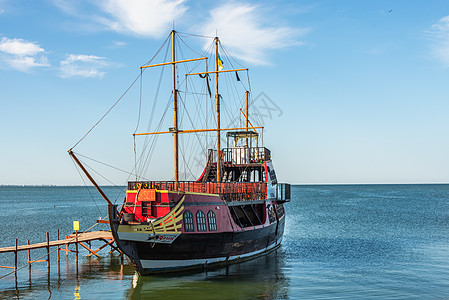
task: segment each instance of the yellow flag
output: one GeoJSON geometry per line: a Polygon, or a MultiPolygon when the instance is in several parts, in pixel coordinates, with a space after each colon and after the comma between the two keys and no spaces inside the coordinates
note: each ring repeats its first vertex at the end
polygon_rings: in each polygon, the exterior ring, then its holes
{"type": "Polygon", "coordinates": [[[218,69],[220,72],[223,68],[223,60],[222,62],[221,58],[219,54],[217,54],[218,69]]]}

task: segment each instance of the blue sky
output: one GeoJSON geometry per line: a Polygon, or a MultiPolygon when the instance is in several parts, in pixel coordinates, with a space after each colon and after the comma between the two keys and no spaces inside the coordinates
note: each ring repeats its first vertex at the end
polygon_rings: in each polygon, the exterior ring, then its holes
{"type": "MultiPolygon", "coordinates": [[[[119,97],[139,74],[139,67],[149,60],[174,26],[178,31],[213,36],[217,32],[226,48],[240,62],[250,68],[253,97],[262,95],[254,104],[266,128],[264,142],[272,151],[279,180],[292,183],[449,183],[449,1],[253,1],[126,1],[122,0],[84,1],[49,0],[38,1],[0,0],[0,125],[1,129],[0,184],[83,184],[67,152],[119,97]],[[263,96],[271,111],[264,110],[263,96]]],[[[135,109],[139,93],[133,90],[124,104],[120,104],[75,150],[127,170],[131,169],[129,155],[133,150],[131,135],[135,125],[125,126],[126,121],[137,116],[135,109]],[[111,139],[117,142],[112,148],[108,144],[111,139]]],[[[164,179],[170,179],[166,169],[173,168],[169,161],[152,172],[164,179]]],[[[115,184],[124,184],[126,176],[107,173],[115,184]]],[[[197,41],[198,48],[205,46],[197,41]]]]}

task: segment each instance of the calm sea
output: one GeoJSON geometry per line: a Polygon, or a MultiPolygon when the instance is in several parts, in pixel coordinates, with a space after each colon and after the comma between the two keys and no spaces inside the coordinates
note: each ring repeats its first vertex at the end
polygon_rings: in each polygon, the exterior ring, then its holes
{"type": "MultiPolygon", "coordinates": [[[[293,186],[292,201],[286,205],[287,220],[283,246],[275,252],[251,261],[212,271],[164,276],[137,277],[127,265],[122,266],[118,254],[108,254],[109,247],[100,251],[102,258],[86,258],[87,251],[82,250],[77,272],[73,252],[69,256],[68,264],[62,251],[59,274],[55,252],[52,256],[50,277],[45,263],[36,263],[32,268],[30,282],[28,267],[18,272],[17,287],[12,275],[0,279],[0,299],[17,299],[362,299],[449,299],[449,185],[342,185],[338,186],[293,186]]],[[[105,217],[106,206],[93,189],[82,187],[0,187],[0,247],[13,245],[16,236],[23,245],[28,238],[32,243],[44,241],[47,230],[53,239],[59,227],[62,236],[72,233],[72,220],[80,221],[81,231],[91,227],[99,217],[105,217]]],[[[107,195],[121,203],[124,194],[117,188],[107,187],[107,195]]],[[[13,265],[14,254],[0,254],[0,265],[13,265]]],[[[26,264],[26,251],[19,256],[19,266],[26,264]]],[[[46,252],[33,251],[31,259],[36,259],[46,252]]],[[[107,225],[98,225],[92,230],[107,229],[107,225]]],[[[0,269],[0,277],[8,273],[10,269],[0,269]]]]}

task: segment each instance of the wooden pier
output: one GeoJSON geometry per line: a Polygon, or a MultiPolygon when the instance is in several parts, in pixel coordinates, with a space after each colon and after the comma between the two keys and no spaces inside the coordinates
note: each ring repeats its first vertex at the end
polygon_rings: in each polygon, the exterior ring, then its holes
{"type": "Polygon", "coordinates": [[[74,252],[76,255],[76,263],[78,266],[78,246],[80,245],[89,251],[88,257],[93,255],[100,257],[98,252],[105,247],[110,246],[112,250],[109,252],[117,251],[121,253],[119,249],[114,244],[114,239],[110,231],[77,232],[75,234],[67,235],[64,240],[59,238],[59,230],[57,230],[57,239],[53,241],[50,241],[48,232],[46,232],[46,242],[31,244],[28,239],[27,244],[23,245],[18,245],[18,240],[16,237],[14,246],[0,248],[0,253],[14,253],[14,266],[0,266],[0,268],[4,268],[13,269],[14,271],[6,275],[2,276],[3,277],[13,273],[15,274],[18,270],[28,266],[31,272],[31,264],[38,262],[47,262],[48,272],[50,272],[50,254],[55,251],[57,251],[58,272],[59,271],[60,255],[59,251],[66,251],[67,261],[69,252],[74,252]],[[18,268],[18,251],[28,251],[28,258],[27,265],[18,268]],[[48,253],[35,260],[31,260],[31,250],[37,249],[46,248],[48,253]],[[92,249],[91,244],[92,241],[101,241],[105,243],[102,246],[96,249],[92,249]],[[72,244],[75,244],[76,250],[70,250],[68,246],[72,244]],[[53,247],[57,247],[52,251],[49,249],[53,247]]]}
{"type": "MultiPolygon", "coordinates": [[[[77,237],[75,234],[69,235],[64,239],[33,244],[20,245],[0,248],[0,253],[4,253],[37,249],[42,248],[60,246],[64,246],[77,243],[81,244],[95,240],[101,240],[111,245],[114,240],[110,231],[93,231],[95,232],[78,233],[77,237]]],[[[95,251],[89,248],[87,248],[88,251],[98,256],[95,251]]]]}

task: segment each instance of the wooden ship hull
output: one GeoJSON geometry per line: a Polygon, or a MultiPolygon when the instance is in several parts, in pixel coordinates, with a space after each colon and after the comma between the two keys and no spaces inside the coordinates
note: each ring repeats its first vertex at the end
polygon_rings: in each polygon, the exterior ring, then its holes
{"type": "Polygon", "coordinates": [[[216,164],[210,162],[198,181],[190,182],[178,182],[176,191],[174,182],[129,182],[126,199],[119,213],[114,205],[110,210],[111,228],[117,245],[130,259],[135,269],[142,275],[156,273],[205,268],[233,263],[267,253],[281,245],[285,222],[285,214],[283,203],[290,200],[290,185],[276,183],[271,161],[261,161],[242,164],[224,163],[224,173],[232,177],[245,170],[250,178],[251,174],[261,181],[255,182],[218,182],[205,181],[213,175],[216,164]]]}
{"type": "MultiPolygon", "coordinates": [[[[211,231],[208,227],[206,232],[187,232],[183,223],[179,233],[172,241],[170,234],[158,233],[154,235],[151,228],[144,229],[141,225],[125,225],[117,218],[113,219],[111,228],[117,245],[130,259],[134,268],[142,275],[183,270],[200,269],[233,263],[269,252],[281,245],[285,222],[282,204],[276,204],[269,200],[263,206],[265,218],[263,224],[254,226],[244,227],[237,225],[231,215],[231,208],[217,196],[215,201],[204,205],[196,203],[207,201],[212,197],[207,195],[189,194],[185,194],[184,211],[191,211],[195,216],[195,211],[215,211],[217,220],[217,231],[211,231]],[[270,222],[268,207],[275,206],[279,216],[270,222]],[[143,231],[133,231],[139,227],[141,227],[143,231]],[[131,232],[135,232],[135,238],[131,232]]],[[[110,214],[114,214],[114,208],[110,214]]],[[[210,223],[205,226],[210,227],[210,223]]]]}

